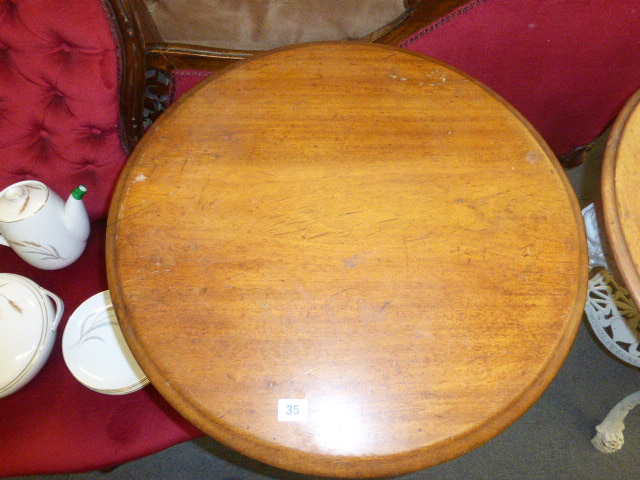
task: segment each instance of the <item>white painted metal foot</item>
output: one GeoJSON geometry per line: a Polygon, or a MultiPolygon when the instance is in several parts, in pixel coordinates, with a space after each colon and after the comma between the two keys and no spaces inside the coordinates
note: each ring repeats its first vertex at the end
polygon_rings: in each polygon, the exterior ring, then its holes
{"type": "Polygon", "coordinates": [[[623,431],[625,427],[624,420],[626,416],[636,405],[640,404],[640,390],[626,397],[615,405],[612,409],[606,416],[602,423],[596,427],[596,434],[591,441],[597,450],[603,453],[613,453],[621,449],[624,443],[624,438],[623,431]]]}

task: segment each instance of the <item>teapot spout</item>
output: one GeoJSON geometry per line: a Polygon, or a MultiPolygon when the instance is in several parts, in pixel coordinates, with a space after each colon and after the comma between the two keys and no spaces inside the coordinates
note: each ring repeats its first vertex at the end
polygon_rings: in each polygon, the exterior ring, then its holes
{"type": "Polygon", "coordinates": [[[90,226],[88,214],[82,198],[86,194],[88,190],[86,186],[80,184],[71,194],[68,198],[64,210],[64,222],[69,232],[76,238],[81,241],[87,241],[90,231],[90,226]]]}

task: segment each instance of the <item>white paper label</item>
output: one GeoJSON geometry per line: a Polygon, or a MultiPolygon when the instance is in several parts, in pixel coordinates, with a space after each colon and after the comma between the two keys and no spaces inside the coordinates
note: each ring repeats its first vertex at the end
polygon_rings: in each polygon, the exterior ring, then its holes
{"type": "Polygon", "coordinates": [[[278,421],[285,422],[303,422],[307,420],[308,409],[307,400],[305,399],[280,399],[278,402],[278,421]]]}

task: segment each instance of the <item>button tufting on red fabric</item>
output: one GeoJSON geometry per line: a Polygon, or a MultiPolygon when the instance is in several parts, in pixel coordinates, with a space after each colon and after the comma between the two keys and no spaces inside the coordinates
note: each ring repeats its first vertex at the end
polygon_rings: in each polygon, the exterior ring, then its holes
{"type": "Polygon", "coordinates": [[[23,171],[21,175],[37,174],[59,190],[68,190],[81,183],[87,184],[91,193],[85,201],[92,220],[106,217],[110,196],[126,156],[119,135],[118,59],[113,34],[101,0],[56,1],[53,9],[50,0],[0,0],[0,187],[15,178],[13,173],[20,165],[27,165],[34,172],[23,171]],[[91,159],[91,165],[85,163],[84,159],[91,159]],[[117,126],[112,132],[111,125],[117,126]]]}

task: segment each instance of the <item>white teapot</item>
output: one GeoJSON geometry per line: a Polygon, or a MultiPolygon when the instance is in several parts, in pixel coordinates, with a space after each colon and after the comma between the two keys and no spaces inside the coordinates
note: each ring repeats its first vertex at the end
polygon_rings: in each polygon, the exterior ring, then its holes
{"type": "Polygon", "coordinates": [[[0,192],[0,244],[11,247],[26,262],[38,268],[49,270],[60,269],[74,262],[84,251],[90,231],[89,218],[82,197],[88,191],[82,184],[72,192],[66,203],[54,192],[41,182],[35,181],[22,181],[9,186],[0,192]]]}

